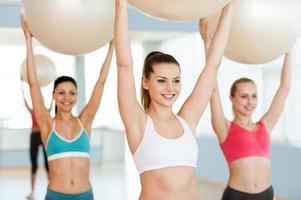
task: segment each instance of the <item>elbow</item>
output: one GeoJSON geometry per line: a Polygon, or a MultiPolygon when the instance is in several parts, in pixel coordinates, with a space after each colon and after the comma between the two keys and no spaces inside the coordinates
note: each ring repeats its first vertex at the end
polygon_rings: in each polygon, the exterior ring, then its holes
{"type": "Polygon", "coordinates": [[[282,90],[289,92],[289,91],[291,87],[291,83],[289,82],[287,83],[285,83],[281,85],[282,90]]]}
{"type": "Polygon", "coordinates": [[[132,61],[131,60],[127,60],[125,59],[121,60],[117,59],[117,64],[118,68],[128,68],[132,67],[132,61]]]}
{"type": "Polygon", "coordinates": [[[103,87],[104,87],[106,82],[107,78],[101,78],[98,80],[98,84],[103,87]]]}
{"type": "Polygon", "coordinates": [[[287,96],[289,92],[290,88],[290,84],[282,84],[279,89],[280,91],[281,89],[283,95],[284,94],[287,96]]]}

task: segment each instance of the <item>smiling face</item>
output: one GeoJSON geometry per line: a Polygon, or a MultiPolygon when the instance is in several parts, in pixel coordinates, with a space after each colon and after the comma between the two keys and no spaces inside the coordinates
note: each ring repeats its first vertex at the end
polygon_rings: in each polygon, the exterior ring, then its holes
{"type": "Polygon", "coordinates": [[[180,77],[181,69],[180,71],[180,66],[176,59],[172,56],[158,51],[154,51],[149,53],[146,57],[144,61],[141,88],[141,102],[144,109],[146,111],[148,110],[151,103],[157,103],[168,106],[171,106],[178,96],[181,90],[180,77]]]}
{"type": "Polygon", "coordinates": [[[57,85],[53,93],[53,98],[55,101],[57,108],[57,110],[61,110],[67,112],[71,112],[72,109],[75,104],[76,104],[77,100],[77,89],[75,85],[71,82],[67,81],[66,82],[62,82],[57,85]]]}
{"type": "Polygon", "coordinates": [[[144,77],[143,78],[143,88],[147,90],[150,96],[151,102],[152,103],[158,104],[160,105],[169,107],[170,106],[175,102],[181,91],[181,86],[180,69],[178,65],[173,63],[162,63],[158,64],[153,65],[153,71],[148,79],[144,77]]]}
{"type": "Polygon", "coordinates": [[[235,114],[239,114],[245,116],[251,116],[255,110],[257,106],[257,90],[256,85],[252,82],[242,82],[236,84],[236,89],[230,98],[233,105],[234,112],[235,114]]]}

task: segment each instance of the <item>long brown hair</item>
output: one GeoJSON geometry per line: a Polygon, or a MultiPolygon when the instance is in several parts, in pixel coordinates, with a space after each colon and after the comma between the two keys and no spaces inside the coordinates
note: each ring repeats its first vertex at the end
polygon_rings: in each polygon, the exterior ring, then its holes
{"type": "MultiPolygon", "coordinates": [[[[147,79],[149,79],[150,75],[150,74],[154,72],[153,67],[153,66],[157,64],[168,63],[172,63],[178,65],[180,69],[180,66],[176,59],[172,56],[168,54],[163,53],[159,51],[152,51],[146,56],[144,62],[143,71],[142,75],[147,79]]],[[[151,99],[148,90],[144,89],[141,82],[141,102],[143,107],[145,111],[147,111],[151,102],[151,99]]]]}

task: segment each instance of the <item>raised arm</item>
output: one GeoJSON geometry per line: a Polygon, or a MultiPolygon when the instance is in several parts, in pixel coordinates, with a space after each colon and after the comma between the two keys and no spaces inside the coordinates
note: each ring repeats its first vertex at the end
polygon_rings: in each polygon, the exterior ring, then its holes
{"type": "Polygon", "coordinates": [[[282,112],[285,105],[285,102],[287,98],[289,91],[291,79],[291,52],[288,52],[285,56],[282,69],[280,85],[274,97],[270,107],[266,114],[265,114],[261,120],[262,120],[266,127],[269,132],[271,132],[279,118],[282,112]]]}
{"type": "Polygon", "coordinates": [[[133,69],[133,64],[130,46],[128,30],[128,21],[127,0],[116,0],[115,4],[116,8],[115,13],[115,29],[114,33],[116,53],[118,72],[118,78],[117,91],[119,110],[122,120],[125,126],[128,140],[130,148],[132,152],[139,143],[142,135],[142,131],[146,117],[145,113],[142,108],[139,104],[137,100],[135,88],[133,69]]]}
{"type": "Polygon", "coordinates": [[[231,26],[233,11],[233,4],[231,1],[223,10],[219,21],[218,26],[214,35],[208,52],[205,66],[197,81],[195,86],[191,94],[186,101],[180,110],[179,113],[188,123],[194,131],[207,105],[212,94],[213,88],[215,83],[218,70],[229,37],[231,26]]]}
{"type": "Polygon", "coordinates": [[[27,101],[25,97],[23,86],[22,84],[22,94],[25,106],[27,110],[31,115],[32,111],[32,110],[27,101]]]}
{"type": "Polygon", "coordinates": [[[26,62],[27,74],[31,97],[32,101],[33,109],[35,115],[38,123],[41,130],[43,141],[45,138],[44,134],[47,134],[50,130],[51,124],[52,122],[51,117],[46,107],[45,107],[43,98],[40,87],[37,80],[36,75],[35,65],[33,57],[32,39],[32,35],[30,31],[27,23],[23,15],[21,15],[21,23],[24,34],[26,41],[26,45],[27,53],[26,62]]]}
{"type": "MultiPolygon", "coordinates": [[[[214,131],[218,138],[220,143],[223,142],[227,135],[229,121],[225,118],[221,102],[218,85],[218,81],[216,81],[216,82],[213,89],[212,95],[210,99],[211,119],[212,126],[214,130],[214,131]]],[[[206,57],[206,61],[208,59],[209,51],[211,47],[212,37],[209,30],[208,29],[208,22],[206,18],[200,20],[200,25],[201,29],[200,32],[202,39],[204,43],[204,48],[206,57]]]]}
{"type": "Polygon", "coordinates": [[[98,79],[95,84],[92,94],[89,101],[85,107],[83,109],[80,115],[80,117],[81,121],[88,132],[90,133],[90,128],[91,130],[92,123],[100,104],[104,88],[104,87],[107,77],[111,63],[112,57],[113,56],[114,44],[113,39],[110,43],[109,48],[107,54],[100,71],[98,79]]]}
{"type": "Polygon", "coordinates": [[[212,95],[210,100],[211,118],[212,128],[213,126],[214,131],[216,134],[220,143],[222,143],[225,139],[227,136],[229,124],[229,122],[224,115],[219,92],[218,84],[216,81],[216,84],[213,90],[212,95]]]}

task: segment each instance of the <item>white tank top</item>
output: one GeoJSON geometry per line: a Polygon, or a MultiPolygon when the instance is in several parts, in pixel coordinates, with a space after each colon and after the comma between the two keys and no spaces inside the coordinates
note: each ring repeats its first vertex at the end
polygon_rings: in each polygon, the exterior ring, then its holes
{"type": "Polygon", "coordinates": [[[173,139],[166,138],[158,134],[155,130],[153,121],[150,116],[147,115],[146,125],[145,128],[144,135],[136,151],[133,156],[136,166],[140,174],[147,171],[170,167],[181,166],[185,166],[196,167],[197,158],[198,154],[198,149],[197,144],[195,138],[190,129],[188,125],[182,117],[178,116],[177,117],[181,124],[185,132],[180,137],[173,139]]]}

